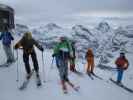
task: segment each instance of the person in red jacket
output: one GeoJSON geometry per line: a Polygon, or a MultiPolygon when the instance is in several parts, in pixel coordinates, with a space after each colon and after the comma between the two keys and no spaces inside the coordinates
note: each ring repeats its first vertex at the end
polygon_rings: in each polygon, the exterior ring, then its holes
{"type": "Polygon", "coordinates": [[[120,57],[117,58],[115,62],[116,65],[118,70],[116,71],[118,71],[117,82],[118,84],[121,83],[123,76],[124,69],[125,70],[128,68],[129,64],[129,63],[125,56],[125,53],[120,53],[120,57]]]}

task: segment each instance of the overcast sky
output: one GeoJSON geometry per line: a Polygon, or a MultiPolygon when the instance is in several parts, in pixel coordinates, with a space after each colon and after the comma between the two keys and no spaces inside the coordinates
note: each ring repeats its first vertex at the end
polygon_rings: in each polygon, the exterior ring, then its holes
{"type": "Polygon", "coordinates": [[[0,3],[5,4],[12,6],[15,10],[16,14],[16,21],[21,22],[28,24],[34,23],[32,24],[46,22],[61,21],[66,20],[64,21],[69,21],[76,20],[88,17],[132,17],[133,15],[133,0],[0,0],[0,3]]]}

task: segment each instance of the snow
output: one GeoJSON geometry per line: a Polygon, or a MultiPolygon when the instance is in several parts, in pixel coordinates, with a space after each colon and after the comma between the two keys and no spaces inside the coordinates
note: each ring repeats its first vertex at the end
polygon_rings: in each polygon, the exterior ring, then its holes
{"type": "MultiPolygon", "coordinates": [[[[69,91],[69,93],[67,94],[63,94],[62,89],[61,91],[60,81],[57,68],[56,69],[55,60],[53,65],[53,69],[50,69],[52,60],[51,53],[52,55],[52,50],[45,50],[44,53],[44,64],[46,65],[42,66],[42,53],[36,49],[40,68],[41,78],[43,80],[47,81],[39,88],[36,87],[35,79],[35,75],[34,74],[27,88],[23,91],[20,91],[18,88],[22,83],[25,76],[25,71],[23,62],[22,57],[22,51],[18,49],[19,55],[18,61],[19,67],[18,65],[19,71],[19,82],[16,82],[17,68],[17,62],[12,65],[8,68],[0,68],[0,100],[44,100],[42,99],[51,100],[75,100],[73,99],[79,100],[83,99],[84,100],[114,100],[118,99],[123,100],[132,100],[133,96],[133,94],[131,94],[110,82],[107,80],[111,77],[115,78],[116,76],[116,72],[105,71],[98,68],[95,68],[95,73],[103,78],[105,80],[101,80],[97,79],[91,80],[85,73],[85,66],[86,65],[81,62],[86,62],[79,59],[76,60],[77,69],[83,72],[84,73],[83,77],[80,77],[70,72],[69,73],[69,77],[72,82],[78,86],[80,86],[80,90],[79,92],[75,92],[72,88],[68,87],[69,91]],[[44,66],[45,72],[46,73],[43,73],[43,68],[44,66]]],[[[133,58],[133,54],[127,54],[127,58],[129,59],[130,64],[129,68],[124,74],[124,76],[123,83],[129,87],[133,89],[133,84],[132,86],[133,80],[133,67],[132,69],[133,61],[132,63],[133,58]]],[[[2,47],[0,51],[2,55],[1,62],[1,63],[5,61],[4,54],[2,49],[2,47]]],[[[110,65],[114,67],[114,64],[110,65]]],[[[30,61],[31,65],[33,64],[30,61]]],[[[16,53],[15,51],[15,55],[16,57],[16,53]]],[[[96,60],[96,64],[98,63],[96,60]]]]}
{"type": "MultiPolygon", "coordinates": [[[[84,100],[114,100],[118,99],[123,100],[132,100],[133,94],[129,93],[123,89],[110,82],[109,78],[116,80],[117,71],[104,70],[97,67],[95,69],[95,74],[103,78],[103,80],[96,79],[92,80],[85,74],[85,70],[86,62],[84,58],[85,53],[88,47],[94,48],[94,53],[96,54],[95,59],[95,65],[99,65],[99,59],[98,55],[102,54],[101,55],[108,59],[109,57],[109,62],[103,65],[109,66],[115,68],[114,61],[119,55],[119,51],[123,49],[123,47],[130,64],[129,68],[125,71],[123,81],[124,85],[132,89],[133,89],[133,61],[133,41],[131,36],[132,34],[133,26],[131,25],[124,27],[119,27],[116,29],[111,28],[108,24],[103,24],[102,27],[89,29],[91,28],[81,25],[76,25],[71,29],[65,29],[53,23],[51,23],[44,26],[37,28],[30,29],[30,28],[23,25],[16,25],[16,30],[15,41],[13,45],[19,40],[24,32],[30,30],[34,33],[33,35],[37,40],[42,42],[45,46],[44,57],[44,67],[42,61],[42,54],[37,48],[36,51],[40,69],[40,73],[41,77],[43,83],[42,87],[38,88],[36,86],[35,73],[30,81],[26,90],[22,91],[18,89],[22,83],[26,75],[23,61],[22,56],[22,50],[18,50],[19,55],[18,57],[18,61],[12,65],[8,68],[0,68],[0,100],[35,100],[39,99],[40,100],[44,99],[55,100],[75,100],[73,99],[79,100],[83,99],[84,100]],[[55,63],[55,59],[52,67],[52,58],[51,56],[53,51],[47,47],[48,45],[51,49],[55,42],[57,42],[60,36],[64,35],[71,39],[76,39],[77,55],[80,59],[76,59],[76,69],[84,73],[83,77],[78,76],[71,72],[69,72],[69,78],[76,86],[80,86],[80,92],[75,92],[72,88],[68,86],[69,93],[64,95],[61,89],[60,80],[57,69],[55,63]],[[17,63],[18,63],[19,78],[19,82],[16,82],[17,76],[17,63]],[[110,37],[113,37],[113,40],[111,41],[110,37]],[[106,54],[110,54],[111,58],[106,54]],[[43,81],[47,81],[44,83],[43,81]],[[53,67],[53,69],[50,68],[53,67]],[[115,50],[112,49],[117,49],[115,50]],[[44,73],[43,71],[44,68],[44,73]]],[[[0,64],[5,63],[6,59],[1,43],[0,44],[0,53],[1,55],[0,64]]],[[[16,52],[14,50],[15,57],[17,57],[16,52]]],[[[30,58],[31,68],[33,66],[30,58]]]]}

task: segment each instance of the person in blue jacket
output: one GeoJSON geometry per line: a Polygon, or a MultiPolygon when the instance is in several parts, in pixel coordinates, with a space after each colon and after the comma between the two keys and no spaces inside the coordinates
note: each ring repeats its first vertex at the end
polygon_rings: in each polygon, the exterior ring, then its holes
{"type": "Polygon", "coordinates": [[[13,53],[11,47],[11,41],[15,40],[14,39],[12,35],[8,30],[8,27],[4,27],[6,28],[4,29],[8,31],[1,32],[0,39],[1,41],[2,39],[3,48],[5,52],[7,59],[7,63],[13,63],[15,61],[13,53]]]}

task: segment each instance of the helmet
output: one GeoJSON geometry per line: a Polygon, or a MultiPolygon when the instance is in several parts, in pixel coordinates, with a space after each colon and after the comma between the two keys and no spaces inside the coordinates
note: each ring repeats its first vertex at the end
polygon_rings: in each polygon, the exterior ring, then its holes
{"type": "Polygon", "coordinates": [[[125,56],[125,53],[124,52],[120,52],[120,53],[121,56],[125,56]]]}
{"type": "Polygon", "coordinates": [[[77,42],[75,41],[70,42],[73,44],[74,44],[77,42]]]}
{"type": "Polygon", "coordinates": [[[30,32],[25,32],[24,35],[25,38],[31,39],[32,37],[32,33],[30,32]]]}
{"type": "Polygon", "coordinates": [[[65,41],[67,38],[63,36],[61,37],[60,38],[61,41],[65,41]]]}

